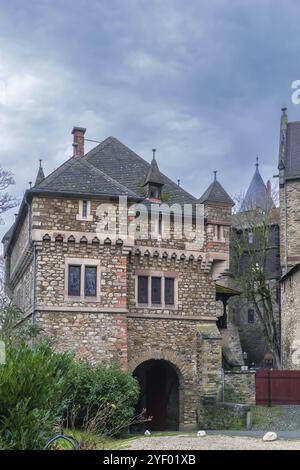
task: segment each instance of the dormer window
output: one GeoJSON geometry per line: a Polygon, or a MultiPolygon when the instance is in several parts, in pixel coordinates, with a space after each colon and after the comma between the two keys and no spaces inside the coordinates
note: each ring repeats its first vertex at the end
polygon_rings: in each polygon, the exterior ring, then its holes
{"type": "Polygon", "coordinates": [[[156,199],[160,199],[161,197],[161,188],[160,188],[157,186],[149,185],[149,198],[156,199]]]}
{"type": "Polygon", "coordinates": [[[160,172],[155,158],[155,154],[156,150],[153,148],[153,156],[149,171],[144,184],[146,198],[151,199],[157,200],[161,200],[162,189],[164,185],[164,181],[163,177],[160,172]]]}
{"type": "Polygon", "coordinates": [[[93,221],[93,217],[91,213],[91,201],[86,199],[82,200],[79,200],[79,208],[78,213],[76,217],[77,220],[86,221],[93,221]]]}

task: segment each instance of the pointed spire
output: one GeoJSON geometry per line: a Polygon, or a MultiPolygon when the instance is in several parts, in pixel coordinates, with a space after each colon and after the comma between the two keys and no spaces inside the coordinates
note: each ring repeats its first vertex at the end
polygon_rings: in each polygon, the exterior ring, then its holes
{"type": "Polygon", "coordinates": [[[255,166],[256,167],[255,172],[245,196],[241,206],[240,212],[253,211],[259,208],[262,209],[272,208],[274,205],[272,198],[268,191],[268,188],[265,184],[261,176],[259,169],[259,161],[257,155],[255,166]]]}
{"type": "Polygon", "coordinates": [[[164,184],[164,179],[160,171],[155,157],[156,149],[152,149],[153,154],[151,163],[150,168],[145,181],[144,186],[146,190],[146,194],[148,199],[155,199],[160,200],[161,198],[162,188],[164,184]]]}
{"type": "Polygon", "coordinates": [[[150,168],[145,181],[144,186],[145,186],[150,183],[153,183],[157,185],[162,185],[164,184],[164,180],[160,172],[155,156],[156,149],[152,149],[153,155],[152,162],[151,160],[150,168]]]}
{"type": "Polygon", "coordinates": [[[44,172],[42,166],[42,161],[40,158],[39,163],[39,167],[35,183],[34,187],[35,186],[36,186],[42,182],[45,178],[44,172]]]}
{"type": "Polygon", "coordinates": [[[288,108],[284,107],[280,109],[282,111],[280,123],[280,132],[279,151],[278,166],[279,170],[284,168],[285,167],[286,159],[286,137],[287,135],[288,117],[286,112],[288,108]]]}
{"type": "Polygon", "coordinates": [[[212,173],[214,173],[214,181],[217,181],[217,170],[216,170],[212,173]]]}

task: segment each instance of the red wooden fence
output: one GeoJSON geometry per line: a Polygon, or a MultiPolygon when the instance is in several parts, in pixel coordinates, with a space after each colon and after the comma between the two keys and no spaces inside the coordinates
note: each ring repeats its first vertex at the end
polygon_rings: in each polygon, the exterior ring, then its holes
{"type": "Polygon", "coordinates": [[[300,370],[295,371],[277,370],[272,371],[264,370],[256,373],[256,405],[267,405],[269,406],[278,404],[300,404],[300,370]]]}

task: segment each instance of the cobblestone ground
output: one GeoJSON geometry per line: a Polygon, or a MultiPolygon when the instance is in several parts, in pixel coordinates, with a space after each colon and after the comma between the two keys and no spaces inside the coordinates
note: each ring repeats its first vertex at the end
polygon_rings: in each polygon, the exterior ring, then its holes
{"type": "Polygon", "coordinates": [[[261,438],[243,437],[234,437],[222,435],[208,435],[202,438],[182,436],[177,436],[149,437],[138,439],[131,445],[130,450],[300,450],[300,440],[290,441],[292,440],[279,440],[271,442],[263,442],[261,438]]]}
{"type": "Polygon", "coordinates": [[[255,414],[258,418],[257,423],[255,423],[255,416],[252,430],[261,430],[284,431],[291,431],[300,430],[300,405],[280,405],[282,406],[266,407],[256,407],[255,414]]]}

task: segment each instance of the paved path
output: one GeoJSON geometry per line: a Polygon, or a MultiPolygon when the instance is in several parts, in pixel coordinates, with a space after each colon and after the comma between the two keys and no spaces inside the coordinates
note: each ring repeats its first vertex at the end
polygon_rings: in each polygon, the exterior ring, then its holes
{"type": "MultiPolygon", "coordinates": [[[[265,430],[263,431],[261,430],[237,431],[219,430],[217,431],[207,431],[208,436],[209,435],[223,435],[227,436],[248,437],[257,437],[262,438],[265,433],[269,431],[265,430]]],[[[300,430],[294,431],[275,431],[277,434],[278,438],[282,439],[295,440],[299,440],[300,442],[300,430]]],[[[275,430],[273,429],[268,429],[271,431],[275,430]]]]}
{"type": "Polygon", "coordinates": [[[133,450],[300,450],[300,440],[279,440],[271,442],[263,442],[261,438],[256,437],[234,436],[226,434],[212,434],[211,432],[206,436],[201,438],[184,435],[173,436],[149,437],[138,439],[132,443],[130,449],[133,450]]]}

